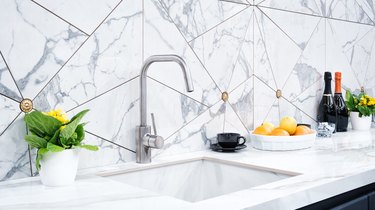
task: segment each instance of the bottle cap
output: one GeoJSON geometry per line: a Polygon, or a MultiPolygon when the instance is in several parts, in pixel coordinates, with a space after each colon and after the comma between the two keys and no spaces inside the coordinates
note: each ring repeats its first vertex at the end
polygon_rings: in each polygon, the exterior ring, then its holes
{"type": "Polygon", "coordinates": [[[324,80],[332,80],[332,77],[331,72],[325,72],[324,75],[324,80]]]}
{"type": "Polygon", "coordinates": [[[335,72],[335,80],[341,80],[341,72],[335,72]]]}

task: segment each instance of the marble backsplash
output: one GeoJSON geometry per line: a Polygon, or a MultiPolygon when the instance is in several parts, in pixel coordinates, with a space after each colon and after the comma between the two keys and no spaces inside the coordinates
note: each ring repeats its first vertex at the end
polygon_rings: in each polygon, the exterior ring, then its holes
{"type": "Polygon", "coordinates": [[[27,131],[23,122],[23,114],[19,109],[19,103],[24,97],[33,100],[35,109],[44,111],[54,108],[63,108],[70,116],[85,108],[91,109],[87,116],[87,142],[101,147],[99,152],[82,151],[80,165],[81,169],[135,161],[135,126],[139,124],[139,74],[144,59],[155,54],[177,54],[184,58],[192,74],[195,90],[192,94],[185,91],[182,74],[174,63],[155,64],[150,68],[148,82],[148,111],[155,114],[158,133],[167,139],[162,150],[153,150],[154,157],[183,153],[206,149],[210,140],[219,132],[239,132],[244,135],[264,121],[276,122],[284,115],[294,116],[299,122],[314,123],[323,85],[322,76],[324,71],[343,71],[343,89],[359,89],[363,86],[370,95],[375,95],[375,53],[371,53],[375,45],[375,0],[179,0],[78,0],[74,1],[54,0],[3,0],[0,5],[0,181],[36,175],[34,166],[35,151],[29,149],[23,138],[27,131]],[[221,98],[223,91],[229,94],[228,102],[224,102],[221,98]],[[282,97],[276,98],[276,90],[281,90],[282,97]]]}

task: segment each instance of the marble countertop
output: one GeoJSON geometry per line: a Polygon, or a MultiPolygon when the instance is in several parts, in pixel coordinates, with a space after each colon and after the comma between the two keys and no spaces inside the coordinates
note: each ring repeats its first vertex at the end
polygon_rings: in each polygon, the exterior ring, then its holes
{"type": "Polygon", "coordinates": [[[0,209],[118,209],[248,209],[293,209],[305,206],[356,188],[375,182],[375,128],[369,131],[361,132],[353,131],[335,134],[332,139],[317,139],[314,147],[306,150],[277,152],[261,151],[250,148],[234,153],[221,153],[209,151],[204,151],[157,159],[152,164],[158,164],[172,160],[182,160],[188,158],[210,157],[279,170],[302,174],[271,183],[235,192],[194,203],[188,202],[135,187],[93,174],[146,166],[133,163],[129,163],[83,172],[79,175],[75,184],[67,187],[52,188],[43,186],[38,177],[9,181],[0,183],[0,209]]]}

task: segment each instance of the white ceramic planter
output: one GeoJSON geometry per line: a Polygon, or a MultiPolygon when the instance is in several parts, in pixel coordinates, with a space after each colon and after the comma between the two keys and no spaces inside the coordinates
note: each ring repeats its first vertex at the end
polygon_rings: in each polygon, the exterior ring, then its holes
{"type": "Polygon", "coordinates": [[[371,116],[365,116],[359,117],[359,112],[350,112],[350,118],[353,130],[369,130],[371,126],[371,116]]]}
{"type": "Polygon", "coordinates": [[[46,186],[64,186],[69,185],[74,183],[77,171],[79,155],[79,149],[70,149],[60,152],[48,152],[42,156],[40,163],[41,164],[40,175],[42,183],[46,186]]]}

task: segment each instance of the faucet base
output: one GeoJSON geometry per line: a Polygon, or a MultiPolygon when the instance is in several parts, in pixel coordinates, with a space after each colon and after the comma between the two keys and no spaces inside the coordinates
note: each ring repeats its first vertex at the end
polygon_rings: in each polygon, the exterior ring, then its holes
{"type": "Polygon", "coordinates": [[[151,133],[151,127],[147,125],[148,126],[137,126],[136,129],[136,162],[139,163],[150,163],[151,161],[151,148],[144,145],[143,142],[143,137],[147,134],[151,133]]]}

